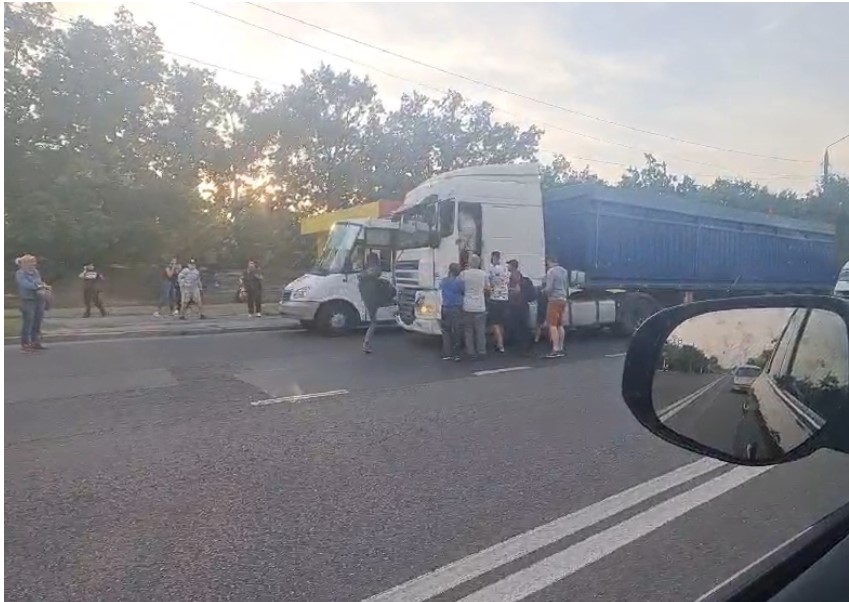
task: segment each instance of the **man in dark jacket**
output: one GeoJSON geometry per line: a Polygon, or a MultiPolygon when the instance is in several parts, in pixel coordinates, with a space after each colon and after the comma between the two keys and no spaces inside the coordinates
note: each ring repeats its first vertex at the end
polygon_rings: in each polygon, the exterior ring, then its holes
{"type": "Polygon", "coordinates": [[[381,278],[382,272],[381,261],[376,253],[372,252],[367,255],[365,268],[359,276],[359,290],[367,311],[369,323],[363,342],[363,353],[372,353],[372,343],[377,320],[377,312],[380,308],[391,304],[395,294],[394,289],[389,282],[381,278]]]}
{"type": "Polygon", "coordinates": [[[102,273],[97,270],[93,264],[86,264],[79,276],[83,283],[83,291],[85,310],[83,317],[87,318],[91,316],[91,308],[92,304],[98,308],[102,317],[106,317],[106,311],[101,298],[102,284],[105,279],[102,273]]]}

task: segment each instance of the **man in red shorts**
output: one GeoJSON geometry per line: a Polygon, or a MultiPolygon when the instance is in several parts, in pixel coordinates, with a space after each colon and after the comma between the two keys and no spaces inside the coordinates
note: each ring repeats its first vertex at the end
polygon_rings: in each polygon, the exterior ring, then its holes
{"type": "Polygon", "coordinates": [[[544,357],[548,358],[556,358],[566,355],[563,349],[565,340],[565,317],[568,294],[568,272],[558,264],[557,259],[552,257],[547,262],[549,266],[545,279],[545,293],[548,300],[547,319],[552,347],[552,352],[544,357]]]}

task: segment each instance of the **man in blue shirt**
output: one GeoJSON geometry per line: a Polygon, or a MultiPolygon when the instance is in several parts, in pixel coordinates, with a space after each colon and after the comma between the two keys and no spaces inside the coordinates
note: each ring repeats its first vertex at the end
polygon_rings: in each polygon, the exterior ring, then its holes
{"type": "Polygon", "coordinates": [[[22,321],[21,340],[22,351],[27,352],[45,349],[40,342],[41,324],[44,312],[45,297],[50,288],[42,280],[37,268],[37,260],[33,255],[27,254],[15,260],[19,267],[15,275],[21,306],[22,321]]]}
{"type": "Polygon", "coordinates": [[[456,262],[449,265],[447,277],[441,280],[440,287],[442,302],[441,324],[443,344],[443,350],[442,359],[460,361],[459,351],[461,336],[462,313],[464,293],[464,282],[458,278],[460,271],[460,266],[456,262]]]}

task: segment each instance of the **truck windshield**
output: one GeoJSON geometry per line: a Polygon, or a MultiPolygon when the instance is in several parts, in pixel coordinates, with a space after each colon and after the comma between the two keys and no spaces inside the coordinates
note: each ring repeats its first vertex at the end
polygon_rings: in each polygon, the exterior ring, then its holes
{"type": "Polygon", "coordinates": [[[325,244],[313,268],[313,273],[322,274],[342,273],[345,269],[346,264],[361,232],[362,226],[357,224],[345,223],[336,223],[332,228],[325,244]]]}

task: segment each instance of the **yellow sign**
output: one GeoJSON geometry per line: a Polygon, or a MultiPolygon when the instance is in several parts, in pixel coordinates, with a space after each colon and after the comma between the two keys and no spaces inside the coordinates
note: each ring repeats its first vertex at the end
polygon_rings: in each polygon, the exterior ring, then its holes
{"type": "Polygon", "coordinates": [[[369,203],[355,206],[306,218],[301,222],[301,234],[304,235],[322,233],[328,232],[335,222],[360,218],[376,218],[381,216],[381,200],[369,203]]]}

